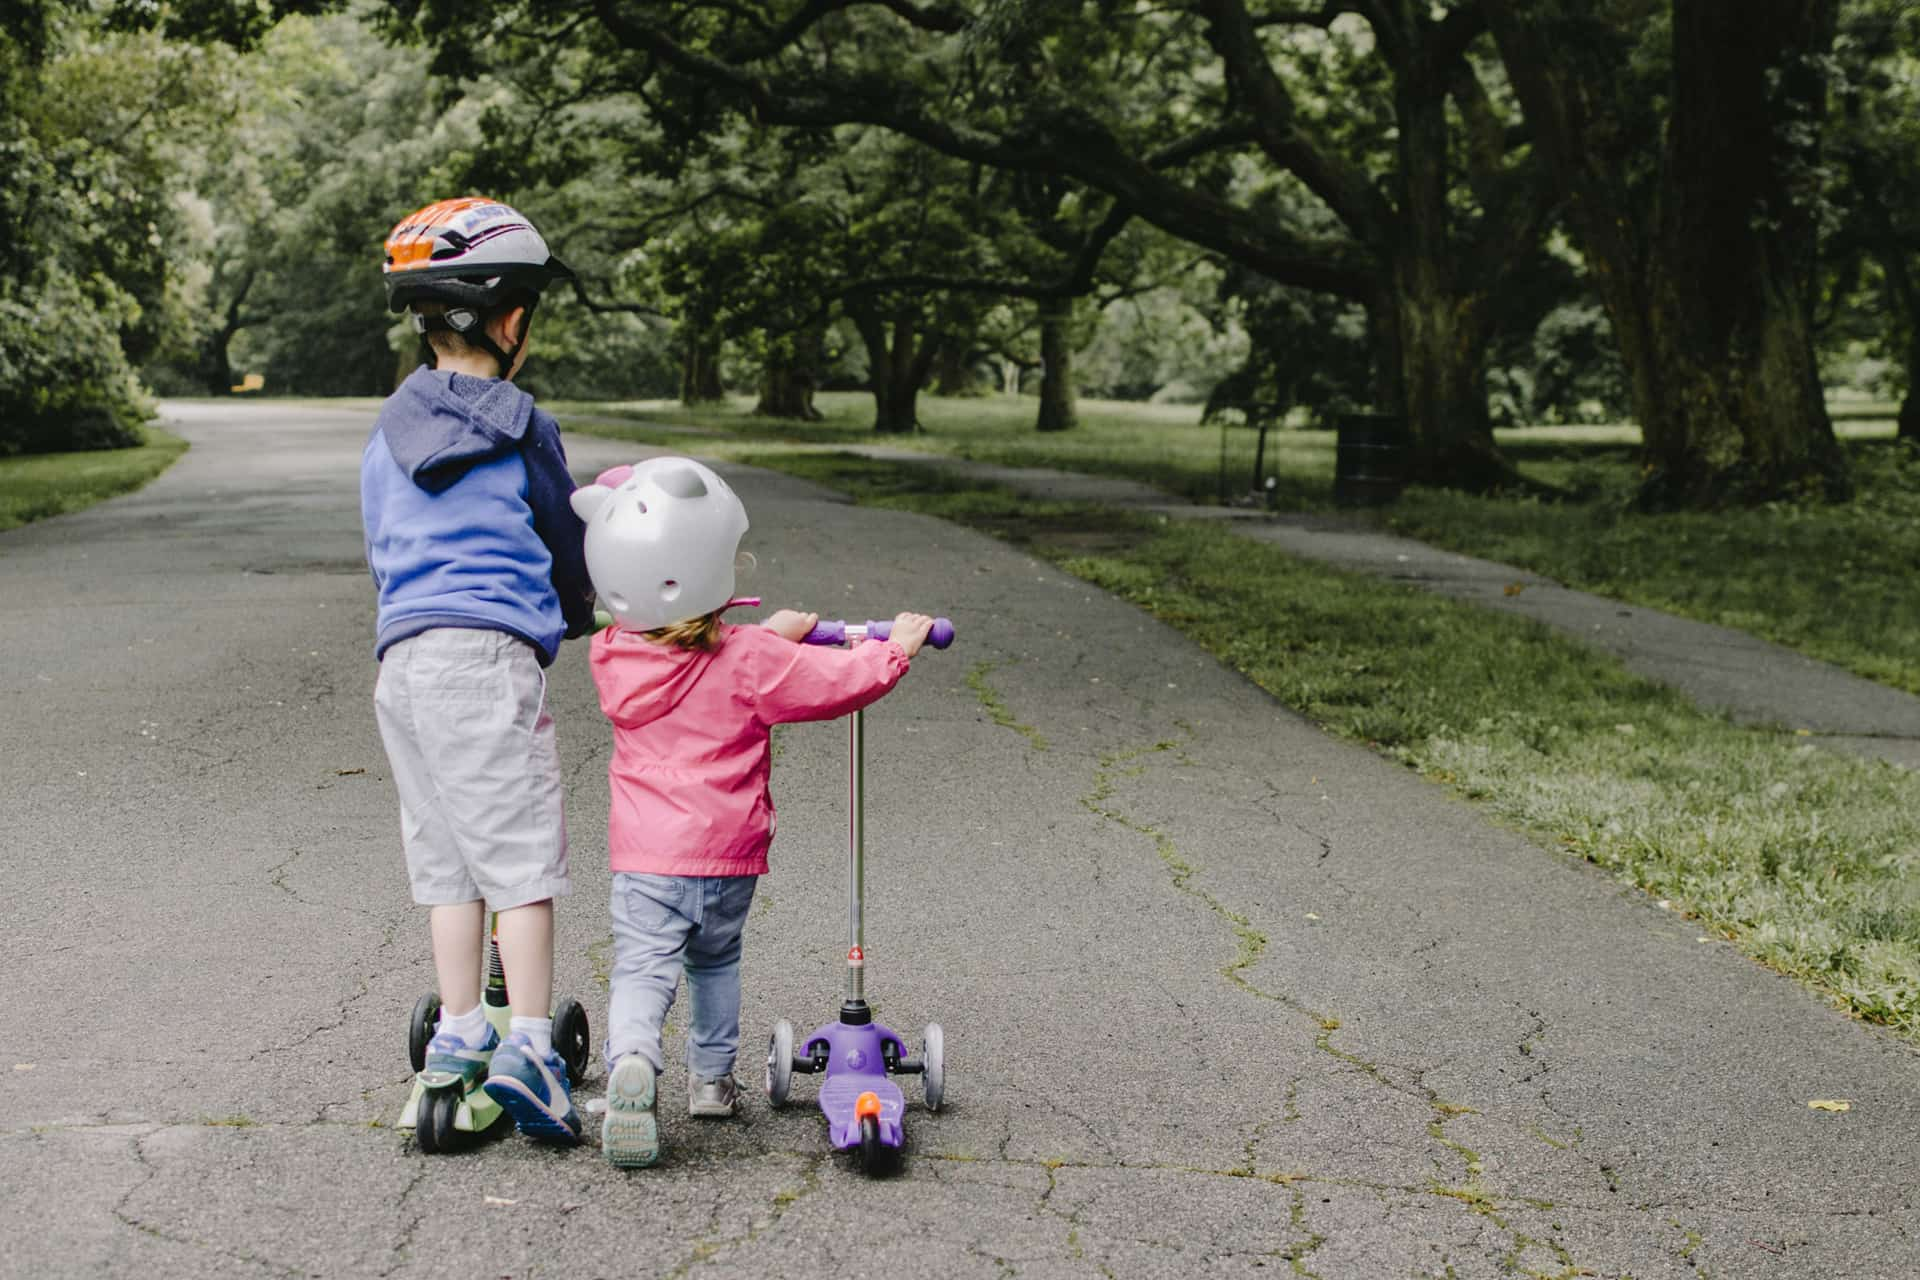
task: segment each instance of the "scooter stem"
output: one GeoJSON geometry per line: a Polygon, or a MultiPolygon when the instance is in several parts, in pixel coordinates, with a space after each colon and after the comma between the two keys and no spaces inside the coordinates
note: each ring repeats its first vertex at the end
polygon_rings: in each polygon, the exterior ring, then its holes
{"type": "Polygon", "coordinates": [[[864,968],[865,962],[863,922],[864,862],[863,710],[855,710],[849,717],[849,945],[847,957],[846,991],[841,1020],[848,1023],[865,1023],[872,1019],[864,998],[864,968]]]}

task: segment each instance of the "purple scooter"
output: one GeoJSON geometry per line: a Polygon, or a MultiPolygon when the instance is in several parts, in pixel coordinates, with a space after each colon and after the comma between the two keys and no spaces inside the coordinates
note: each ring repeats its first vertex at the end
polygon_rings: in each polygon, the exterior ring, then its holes
{"type": "MultiPolygon", "coordinates": [[[[852,1152],[861,1171],[876,1176],[894,1167],[903,1141],[904,1096],[891,1075],[920,1074],[927,1110],[938,1111],[944,1094],[943,1032],[938,1022],[924,1027],[921,1058],[911,1059],[898,1033],[874,1021],[864,995],[865,950],[863,928],[864,865],[863,713],[855,710],[850,717],[850,837],[849,938],[845,995],[837,1021],[816,1028],[795,1053],[794,1030],[787,1020],[777,1022],[770,1038],[765,1079],[767,1098],[776,1109],[787,1102],[794,1072],[826,1074],[817,1102],[828,1121],[833,1149],[852,1152]]],[[[856,644],[868,638],[885,640],[892,626],[890,620],[863,623],[822,622],[804,639],[811,644],[856,644]]],[[[936,618],[927,642],[940,650],[951,644],[954,634],[951,621],[936,618]]]]}

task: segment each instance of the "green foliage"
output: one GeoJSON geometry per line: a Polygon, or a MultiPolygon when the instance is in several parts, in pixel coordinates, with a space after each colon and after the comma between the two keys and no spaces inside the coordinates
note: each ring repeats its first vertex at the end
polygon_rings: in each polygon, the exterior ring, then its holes
{"type": "Polygon", "coordinates": [[[125,447],[138,443],[138,425],[150,411],[121,349],[118,316],[102,308],[67,275],[42,274],[40,287],[23,296],[0,295],[0,404],[7,406],[0,418],[0,455],[125,447]]]}
{"type": "Polygon", "coordinates": [[[669,397],[675,393],[679,373],[662,324],[629,314],[593,314],[562,293],[555,293],[537,312],[531,338],[531,355],[517,382],[543,399],[561,397],[587,400],[619,400],[669,397]]]}
{"type": "Polygon", "coordinates": [[[137,440],[136,427],[147,412],[127,359],[156,345],[170,312],[164,246],[172,223],[160,179],[165,132],[159,115],[176,106],[189,68],[154,42],[106,38],[61,6],[41,5],[0,34],[0,155],[7,157],[8,181],[0,184],[0,404],[0,453],[123,446],[137,440]]]}
{"type": "Polygon", "coordinates": [[[1588,297],[1558,305],[1544,315],[1531,334],[1508,345],[1489,371],[1491,417],[1497,425],[1615,422],[1630,417],[1631,406],[1625,371],[1603,307],[1588,297]]]}
{"type": "Polygon", "coordinates": [[[1275,284],[1252,272],[1229,268],[1221,290],[1221,309],[1238,313],[1247,331],[1250,346],[1243,364],[1215,386],[1207,402],[1208,417],[1237,405],[1253,404],[1305,410],[1315,422],[1328,426],[1338,414],[1366,406],[1371,400],[1372,353],[1368,341],[1366,316],[1360,307],[1334,296],[1275,284]]]}

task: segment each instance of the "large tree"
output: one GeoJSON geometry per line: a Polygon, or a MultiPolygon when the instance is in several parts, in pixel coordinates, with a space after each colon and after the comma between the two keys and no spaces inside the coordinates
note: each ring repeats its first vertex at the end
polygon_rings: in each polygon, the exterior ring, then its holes
{"type": "Polygon", "coordinates": [[[771,5],[628,4],[595,0],[594,15],[623,47],[651,55],[668,93],[723,95],[760,123],[805,127],[861,122],[892,130],[954,157],[1027,172],[1063,175],[1105,194],[1118,209],[1286,284],[1335,293],[1367,308],[1376,351],[1375,402],[1405,414],[1423,477],[1480,488],[1512,478],[1488,430],[1483,372],[1496,292],[1530,257],[1548,209],[1546,189],[1513,141],[1498,102],[1498,71],[1469,52],[1481,30],[1475,9],[1391,0],[1255,15],[1242,0],[1204,0],[1189,10],[1141,10],[1102,4],[985,6],[834,3],[771,5]],[[1250,154],[1319,201],[1328,216],[1311,227],[1271,220],[1222,158],[1250,154]],[[1351,84],[1314,76],[1328,61],[1352,69],[1351,84]],[[1345,94],[1333,108],[1315,90],[1345,94]]]}
{"type": "Polygon", "coordinates": [[[1482,0],[1538,147],[1549,160],[1613,326],[1630,379],[1650,469],[1642,500],[1651,507],[1703,507],[1817,490],[1836,497],[1848,492],[1847,467],[1827,416],[1815,362],[1813,326],[1815,219],[1821,196],[1818,157],[1836,0],[1512,0],[1482,0]]]}

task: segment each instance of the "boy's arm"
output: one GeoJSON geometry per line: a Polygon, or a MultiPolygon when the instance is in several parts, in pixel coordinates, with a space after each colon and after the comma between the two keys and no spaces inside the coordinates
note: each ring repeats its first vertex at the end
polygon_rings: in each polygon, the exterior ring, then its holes
{"type": "Polygon", "coordinates": [[[741,632],[755,632],[753,660],[749,669],[754,688],[756,712],[765,724],[833,719],[870,704],[889,691],[910,666],[905,650],[891,641],[867,641],[848,649],[814,646],[792,642],[762,627],[745,627],[741,632]]]}
{"type": "Polygon", "coordinates": [[[552,418],[536,409],[531,427],[524,438],[523,453],[528,473],[528,500],[533,513],[535,531],[549,550],[553,564],[551,579],[560,603],[568,639],[590,633],[593,629],[594,596],[584,557],[584,525],[567,500],[575,485],[568,470],[558,428],[552,418]]]}

